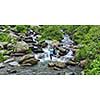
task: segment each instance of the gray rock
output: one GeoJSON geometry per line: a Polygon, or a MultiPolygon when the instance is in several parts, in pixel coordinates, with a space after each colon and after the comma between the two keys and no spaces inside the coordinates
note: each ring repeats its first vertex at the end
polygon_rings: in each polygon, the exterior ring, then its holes
{"type": "Polygon", "coordinates": [[[19,62],[22,62],[26,60],[31,58],[35,58],[36,57],[32,54],[27,54],[23,56],[19,59],[19,62]]]}
{"type": "Polygon", "coordinates": [[[66,65],[69,65],[74,66],[78,64],[78,62],[72,61],[68,61],[67,60],[66,65]]]}
{"type": "Polygon", "coordinates": [[[49,64],[48,62],[48,67],[54,67],[56,65],[52,62],[50,62],[49,64]]]}
{"type": "Polygon", "coordinates": [[[65,68],[65,63],[61,62],[50,62],[48,65],[48,67],[55,67],[55,69],[62,68],[65,68]],[[56,68],[56,67],[57,67],[58,68],[56,68]]]}
{"type": "Polygon", "coordinates": [[[20,67],[20,64],[18,62],[14,61],[12,62],[10,62],[9,65],[15,67],[20,67]]]}
{"type": "Polygon", "coordinates": [[[7,71],[10,75],[11,74],[18,72],[14,69],[7,69],[7,71]]]}
{"type": "Polygon", "coordinates": [[[2,63],[0,63],[0,69],[5,67],[6,66],[2,63]]]}
{"type": "Polygon", "coordinates": [[[38,62],[38,60],[34,58],[30,58],[30,59],[23,61],[22,64],[28,64],[26,63],[33,65],[37,64],[38,62]]]}
{"type": "Polygon", "coordinates": [[[18,41],[15,47],[15,51],[18,52],[24,52],[30,49],[29,48],[29,47],[27,43],[23,41],[19,42],[18,41]]]}
{"type": "Polygon", "coordinates": [[[24,63],[26,64],[20,64],[25,67],[26,66],[27,67],[28,66],[32,66],[32,64],[28,63],[24,63]]]}
{"type": "Polygon", "coordinates": [[[18,36],[11,32],[10,33],[9,35],[12,37],[10,38],[18,38],[18,36]]]}
{"type": "Polygon", "coordinates": [[[26,63],[33,65],[37,64],[38,62],[38,61],[33,54],[26,54],[28,55],[24,55],[24,56],[20,58],[19,63],[22,64],[28,64],[26,63]]]}
{"type": "Polygon", "coordinates": [[[75,73],[73,72],[66,72],[65,75],[75,75],[75,73]]]}
{"type": "Polygon", "coordinates": [[[25,39],[24,41],[27,43],[32,43],[34,41],[31,39],[25,39]]]}
{"type": "Polygon", "coordinates": [[[5,59],[4,63],[8,63],[14,61],[16,59],[12,58],[11,58],[6,60],[5,59]]]}
{"type": "Polygon", "coordinates": [[[65,63],[61,62],[56,62],[55,65],[56,67],[61,68],[65,68],[66,67],[65,63]]]}

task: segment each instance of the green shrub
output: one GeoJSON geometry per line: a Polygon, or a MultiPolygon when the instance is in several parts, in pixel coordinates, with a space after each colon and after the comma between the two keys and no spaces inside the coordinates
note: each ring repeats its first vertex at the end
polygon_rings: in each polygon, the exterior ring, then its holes
{"type": "Polygon", "coordinates": [[[0,42],[10,42],[11,39],[8,33],[2,33],[4,32],[0,33],[0,42]]]}
{"type": "Polygon", "coordinates": [[[99,56],[91,62],[89,66],[86,66],[88,67],[84,70],[85,74],[90,75],[100,75],[100,56],[99,56]]]}
{"type": "Polygon", "coordinates": [[[3,62],[5,59],[6,61],[6,59],[2,53],[0,53],[0,62],[3,62]]]}
{"type": "Polygon", "coordinates": [[[16,26],[16,31],[20,33],[27,33],[28,29],[29,26],[27,25],[16,25],[15,28],[16,26]]]}
{"type": "Polygon", "coordinates": [[[63,36],[63,32],[61,32],[61,28],[59,26],[53,25],[49,26],[51,25],[46,25],[48,26],[42,26],[40,30],[41,34],[42,37],[38,39],[41,41],[42,40],[47,40],[45,39],[49,40],[47,39],[54,40],[61,40],[62,36],[63,36]]]}

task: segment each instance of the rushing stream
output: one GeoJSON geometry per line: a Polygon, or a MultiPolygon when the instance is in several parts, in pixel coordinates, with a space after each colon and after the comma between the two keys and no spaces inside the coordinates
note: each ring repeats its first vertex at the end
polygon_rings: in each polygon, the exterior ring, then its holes
{"type": "MultiPolygon", "coordinates": [[[[65,34],[63,37],[63,39],[62,39],[60,44],[62,44],[62,47],[66,48],[70,49],[69,50],[65,55],[58,58],[58,57],[53,56],[51,61],[50,57],[50,53],[49,49],[52,43],[52,41],[50,40],[46,40],[44,41],[48,44],[47,47],[43,48],[42,48],[44,52],[42,53],[37,53],[36,52],[35,57],[40,60],[37,66],[36,64],[32,69],[33,69],[36,71],[32,74],[37,74],[42,75],[40,74],[47,75],[57,75],[62,74],[60,75],[69,74],[80,74],[80,73],[82,69],[78,66],[71,66],[73,67],[69,66],[69,68],[65,68],[60,70],[52,70],[49,68],[48,67],[48,63],[51,62],[57,62],[55,61],[60,62],[64,62],[64,63],[68,61],[74,57],[73,52],[70,47],[71,44],[72,46],[74,42],[70,39],[69,35],[65,34]]],[[[38,36],[32,36],[34,42],[35,40],[36,42],[36,37],[40,37],[38,36]]]]}
{"type": "MultiPolygon", "coordinates": [[[[52,43],[52,41],[50,40],[46,40],[46,43],[48,43],[48,46],[45,48],[43,48],[44,53],[40,54],[39,52],[39,54],[35,54],[35,57],[40,60],[40,62],[50,61],[50,57],[49,54],[50,56],[50,51],[49,50],[50,46],[52,43]],[[38,57],[42,55],[41,59],[38,57]]],[[[66,61],[73,58],[73,53],[71,49],[69,48],[69,52],[67,53],[66,54],[66,55],[59,57],[61,58],[55,57],[53,55],[52,60],[53,61],[66,62],[66,61]]],[[[63,47],[69,47],[71,44],[72,46],[73,41],[71,40],[70,39],[68,35],[64,35],[64,37],[62,38],[64,38],[61,43],[63,44],[63,47]]],[[[35,38],[35,37],[34,36],[34,38],[35,38]]]]}
{"type": "MultiPolygon", "coordinates": [[[[51,61],[50,56],[50,47],[53,43],[53,41],[51,40],[45,40],[45,43],[49,44],[44,48],[42,48],[43,52],[42,53],[38,52],[40,53],[34,53],[35,57],[35,58],[39,60],[38,64],[28,67],[29,66],[23,67],[16,67],[13,69],[18,71],[14,73],[12,73],[10,74],[23,75],[63,75],[68,74],[66,75],[73,74],[71,75],[76,74],[78,75],[81,74],[82,69],[78,66],[73,66],[69,65],[68,67],[62,69],[56,70],[54,70],[48,67],[48,63],[53,62],[60,62],[65,63],[70,60],[74,58],[74,54],[71,48],[72,45],[73,47],[74,43],[70,38],[69,35],[65,34],[63,37],[63,38],[60,42],[61,48],[64,48],[68,51],[62,56],[58,57],[59,51],[60,50],[56,50],[56,56],[53,56],[51,61]]],[[[40,35],[36,35],[32,34],[30,35],[31,37],[33,42],[38,44],[37,38],[41,36],[40,35]]],[[[8,66],[0,70],[0,74],[7,74],[6,70],[7,70],[12,67],[8,66]]],[[[37,48],[37,46],[34,46],[34,48],[37,48]]]]}

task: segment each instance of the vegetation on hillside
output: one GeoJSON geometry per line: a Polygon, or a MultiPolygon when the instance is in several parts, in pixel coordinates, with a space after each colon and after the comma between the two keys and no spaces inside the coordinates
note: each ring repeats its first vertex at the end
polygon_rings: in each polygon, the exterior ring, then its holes
{"type": "MultiPolygon", "coordinates": [[[[1,25],[0,28],[0,42],[12,42],[12,41],[10,41],[14,39],[10,37],[9,33],[12,31],[17,33],[26,34],[27,34],[29,30],[32,30],[42,35],[41,36],[39,39],[39,41],[43,41],[47,39],[56,40],[60,41],[64,33],[66,33],[70,35],[73,40],[74,42],[75,40],[75,44],[80,45],[82,46],[77,50],[76,55],[76,57],[75,55],[77,61],[86,60],[87,60],[88,63],[86,64],[84,69],[84,73],[90,75],[96,75],[100,74],[100,26],[84,25],[42,25],[38,26],[26,25],[1,25]]],[[[0,53],[0,62],[5,60],[5,59],[2,53],[0,53]]],[[[14,42],[15,42],[15,40],[13,41],[14,42]]]]}

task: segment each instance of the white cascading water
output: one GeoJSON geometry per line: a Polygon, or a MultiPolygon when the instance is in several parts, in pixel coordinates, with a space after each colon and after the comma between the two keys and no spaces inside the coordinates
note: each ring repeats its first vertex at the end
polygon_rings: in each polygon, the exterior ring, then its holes
{"type": "MultiPolygon", "coordinates": [[[[35,57],[40,60],[40,62],[50,61],[50,53],[49,49],[51,44],[53,43],[51,42],[53,41],[49,40],[44,41],[49,44],[48,45],[46,48],[43,48],[44,53],[41,53],[35,54],[35,57]]],[[[73,53],[71,49],[69,48],[69,51],[66,55],[62,56],[59,58],[53,56],[52,59],[52,61],[56,61],[63,62],[69,61],[68,60],[73,58],[73,53]]],[[[63,41],[61,41],[63,45],[63,47],[68,47],[71,45],[69,44],[73,44],[73,43],[72,39],[71,41],[68,35],[67,34],[62,37],[65,38],[61,40],[63,41]]],[[[37,38],[34,36],[32,36],[33,40],[34,40],[37,38]]]]}

